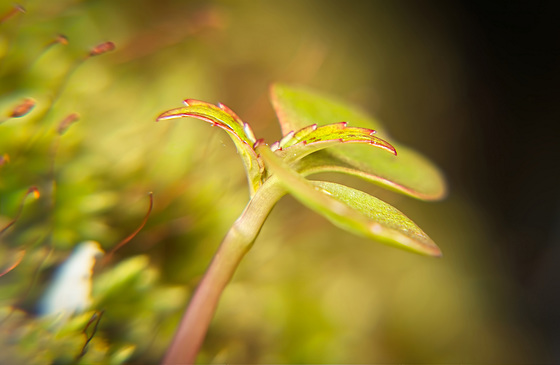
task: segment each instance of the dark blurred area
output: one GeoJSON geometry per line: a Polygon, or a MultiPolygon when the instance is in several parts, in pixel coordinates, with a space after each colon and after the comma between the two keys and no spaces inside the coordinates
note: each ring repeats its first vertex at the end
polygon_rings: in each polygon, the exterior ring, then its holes
{"type": "Polygon", "coordinates": [[[463,52],[466,69],[466,83],[465,106],[469,122],[464,134],[467,140],[462,158],[468,160],[467,165],[447,166],[460,179],[464,193],[476,201],[493,228],[494,260],[501,262],[512,276],[517,295],[520,311],[527,316],[527,321],[540,330],[554,363],[560,360],[560,270],[557,265],[560,260],[560,197],[557,187],[560,149],[556,139],[559,134],[560,106],[558,102],[560,77],[560,26],[556,4],[550,1],[528,3],[519,1],[507,2],[466,1],[452,5],[448,2],[431,3],[434,9],[448,8],[445,14],[437,15],[447,17],[448,31],[457,39],[463,52]]]}

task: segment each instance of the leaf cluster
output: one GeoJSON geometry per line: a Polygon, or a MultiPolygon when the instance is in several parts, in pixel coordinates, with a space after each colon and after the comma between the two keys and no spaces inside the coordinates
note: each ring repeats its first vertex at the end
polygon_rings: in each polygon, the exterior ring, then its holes
{"type": "Polygon", "coordinates": [[[278,84],[271,87],[271,98],[284,135],[281,139],[269,145],[263,139],[256,139],[249,124],[243,121],[229,108],[222,104],[215,105],[190,99],[184,100],[185,107],[169,110],[159,115],[158,120],[192,117],[203,120],[226,131],[233,141],[245,167],[252,200],[265,189],[279,185],[303,204],[325,217],[334,224],[353,233],[369,237],[384,243],[425,255],[440,256],[441,250],[415,223],[394,207],[371,195],[344,185],[308,179],[312,175],[324,172],[337,172],[356,176],[403,194],[425,200],[436,200],[445,196],[445,182],[439,170],[424,157],[408,148],[393,142],[379,123],[355,107],[318,93],[299,87],[278,84]]]}

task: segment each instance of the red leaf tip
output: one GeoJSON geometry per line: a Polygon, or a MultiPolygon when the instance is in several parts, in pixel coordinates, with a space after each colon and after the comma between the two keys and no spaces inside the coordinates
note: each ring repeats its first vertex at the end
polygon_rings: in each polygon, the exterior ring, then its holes
{"type": "Polygon", "coordinates": [[[264,139],[263,138],[259,138],[261,139],[256,140],[254,144],[253,145],[253,149],[255,149],[264,145],[266,145],[266,143],[264,139]]]}
{"type": "Polygon", "coordinates": [[[25,98],[23,102],[18,105],[14,108],[9,116],[12,118],[18,118],[26,115],[33,109],[36,104],[36,101],[32,98],[25,98]]]}
{"type": "Polygon", "coordinates": [[[26,195],[33,194],[33,196],[36,200],[37,199],[40,197],[40,193],[37,187],[33,186],[29,188],[26,194],[26,195]]]}
{"type": "Polygon", "coordinates": [[[25,13],[26,11],[24,7],[18,4],[14,4],[11,9],[7,11],[7,12],[0,16],[0,24],[5,23],[3,22],[7,21],[19,13],[25,13]]]}
{"type": "Polygon", "coordinates": [[[58,43],[59,43],[63,45],[68,45],[68,38],[64,35],[60,34],[56,37],[55,42],[58,43]]]}
{"type": "Polygon", "coordinates": [[[66,131],[70,126],[72,124],[78,121],[80,117],[78,113],[71,113],[62,120],[59,125],[57,129],[57,133],[60,135],[64,134],[66,131]]]}
{"type": "Polygon", "coordinates": [[[95,56],[100,55],[106,53],[115,49],[115,45],[112,41],[107,41],[96,46],[90,51],[89,56],[95,56]]]}

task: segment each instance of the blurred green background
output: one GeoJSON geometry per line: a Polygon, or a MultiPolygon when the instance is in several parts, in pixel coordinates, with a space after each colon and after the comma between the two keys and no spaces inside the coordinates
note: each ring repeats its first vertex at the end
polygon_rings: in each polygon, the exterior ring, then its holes
{"type": "Polygon", "coordinates": [[[26,198],[20,219],[0,237],[0,272],[8,268],[25,252],[20,264],[0,278],[0,363],[68,363],[81,351],[88,335],[82,332],[93,312],[84,313],[57,335],[35,317],[36,303],[55,269],[81,240],[97,240],[107,252],[139,226],[148,208],[148,191],[154,193],[154,208],[146,225],[131,242],[94,268],[94,309],[104,311],[82,363],[129,362],[143,365],[160,361],[190,296],[225,232],[242,210],[248,197],[242,165],[226,133],[194,119],[154,123],[158,114],[190,98],[228,105],[270,143],[281,137],[268,97],[268,85],[276,81],[307,85],[361,105],[382,121],[394,138],[418,150],[438,164],[449,178],[450,194],[443,202],[425,203],[393,194],[348,177],[328,176],[379,196],[398,207],[428,233],[445,253],[441,260],[421,257],[342,232],[289,197],[279,202],[223,297],[198,360],[202,363],[535,363],[558,362],[559,315],[558,308],[558,199],[556,172],[559,160],[554,123],[558,116],[553,96],[558,60],[555,18],[546,6],[494,5],[485,2],[411,1],[259,1],[237,0],[187,1],[32,0],[20,2],[26,12],[9,15],[13,2],[0,0],[0,155],[10,159],[0,166],[0,228],[12,221],[28,187],[37,186],[42,196],[37,200],[26,198]],[[38,102],[26,117],[8,119],[9,112],[27,96],[38,102]],[[117,45],[114,51],[84,60],[90,49],[107,40],[117,45]],[[75,111],[81,119],[60,136],[55,132],[61,120],[75,111]],[[50,44],[60,33],[68,38],[68,44],[50,44]]]}

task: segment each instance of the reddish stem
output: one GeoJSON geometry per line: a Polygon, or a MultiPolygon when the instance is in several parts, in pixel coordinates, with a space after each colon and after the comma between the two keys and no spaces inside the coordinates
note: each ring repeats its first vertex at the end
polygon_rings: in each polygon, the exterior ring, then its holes
{"type": "Polygon", "coordinates": [[[212,261],[189,304],[173,340],[163,361],[164,365],[179,364],[194,364],[198,352],[202,344],[222,293],[232,277],[241,260],[251,247],[259,232],[266,218],[274,205],[285,193],[275,178],[271,177],[257,192],[250,201],[241,215],[228,232],[212,261]]]}

